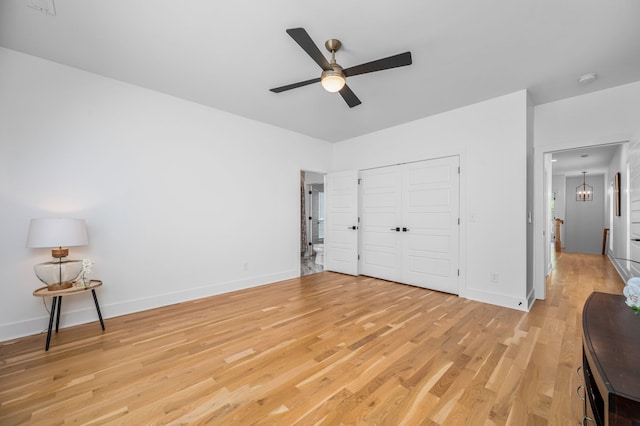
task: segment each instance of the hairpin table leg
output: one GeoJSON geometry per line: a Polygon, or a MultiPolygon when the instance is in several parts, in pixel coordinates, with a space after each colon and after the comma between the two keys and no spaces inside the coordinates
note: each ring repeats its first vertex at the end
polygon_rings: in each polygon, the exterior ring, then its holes
{"type": "Polygon", "coordinates": [[[45,348],[45,351],[48,351],[50,344],[51,333],[54,319],[56,312],[56,304],[58,297],[56,296],[57,297],[53,297],[52,302],[48,331],[45,348]]]}
{"type": "Polygon", "coordinates": [[[91,289],[96,308],[99,318],[101,326],[103,331],[105,330],[105,328],[103,320],[99,306],[98,300],[95,291],[95,289],[91,289]]]}
{"type": "Polygon", "coordinates": [[[56,321],[56,333],[58,333],[59,329],[60,317],[62,300],[62,296],[58,296],[58,303],[56,321]]]}
{"type": "Polygon", "coordinates": [[[88,286],[76,287],[76,285],[66,289],[54,290],[49,290],[49,286],[38,288],[32,294],[37,297],[51,297],[52,299],[51,307],[45,350],[48,351],[51,341],[51,337],[54,321],[55,320],[56,333],[58,332],[60,323],[62,299],[62,295],[70,295],[83,293],[87,290],[91,290],[94,301],[99,318],[102,330],[105,331],[105,326],[100,309],[96,293],[95,292],[95,288],[102,286],[102,281],[98,280],[92,280],[88,286]]]}

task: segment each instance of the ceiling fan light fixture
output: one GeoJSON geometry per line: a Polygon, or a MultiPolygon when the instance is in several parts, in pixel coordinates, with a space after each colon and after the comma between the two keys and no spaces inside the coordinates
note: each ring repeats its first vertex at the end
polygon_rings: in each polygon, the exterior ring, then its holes
{"type": "Polygon", "coordinates": [[[289,35],[323,71],[321,76],[296,83],[269,89],[271,92],[278,93],[320,82],[325,90],[333,93],[338,92],[350,108],[360,105],[361,101],[346,83],[346,75],[350,77],[405,66],[412,64],[411,52],[406,52],[343,69],[335,60],[335,54],[341,48],[342,44],[338,39],[330,39],[325,42],[325,47],[332,54],[329,62],[303,27],[286,29],[289,35]]]}
{"type": "Polygon", "coordinates": [[[342,68],[338,65],[332,65],[333,69],[323,71],[321,77],[321,83],[324,89],[329,92],[334,93],[340,91],[344,87],[346,83],[346,79],[343,72],[342,73],[342,68]]]}

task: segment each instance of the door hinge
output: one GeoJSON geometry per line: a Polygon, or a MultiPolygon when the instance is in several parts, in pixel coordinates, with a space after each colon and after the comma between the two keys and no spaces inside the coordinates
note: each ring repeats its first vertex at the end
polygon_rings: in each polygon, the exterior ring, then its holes
{"type": "Polygon", "coordinates": [[[458,218],[457,221],[458,225],[460,225],[460,218],[458,218]]]}
{"type": "Polygon", "coordinates": [[[460,276],[460,271],[459,268],[457,271],[457,275],[460,276]]]}
{"type": "Polygon", "coordinates": [[[360,217],[357,218],[358,223],[360,223],[360,217]]]}
{"type": "Polygon", "coordinates": [[[357,259],[360,260],[360,256],[358,253],[357,259]]]}
{"type": "Polygon", "coordinates": [[[458,166],[458,174],[460,174],[460,166],[458,166]]]}
{"type": "Polygon", "coordinates": [[[358,179],[358,185],[362,184],[361,183],[361,180],[363,179],[359,178],[358,179]]]}

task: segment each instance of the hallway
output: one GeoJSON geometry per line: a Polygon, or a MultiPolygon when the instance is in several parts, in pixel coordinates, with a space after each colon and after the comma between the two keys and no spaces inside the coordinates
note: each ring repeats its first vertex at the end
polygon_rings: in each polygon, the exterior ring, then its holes
{"type": "MultiPolygon", "coordinates": [[[[553,270],[547,279],[547,300],[537,300],[531,311],[520,326],[521,330],[530,332],[536,329],[537,340],[518,392],[523,398],[522,403],[528,405],[528,410],[536,410],[547,411],[547,425],[579,424],[582,415],[582,406],[576,395],[576,389],[581,383],[576,374],[576,369],[581,365],[582,349],[582,311],[585,301],[593,291],[617,294],[622,294],[624,283],[607,257],[599,255],[562,252],[555,255],[553,270]],[[537,390],[525,384],[531,380],[537,390]],[[534,393],[527,396],[526,389],[534,393]],[[546,400],[542,395],[551,397],[546,400]],[[543,408],[546,404],[551,407],[543,408]]],[[[534,424],[530,413],[528,419],[521,423],[509,421],[509,424],[534,424]]],[[[517,407],[517,401],[521,398],[517,396],[513,409],[517,407]]]]}
{"type": "Polygon", "coordinates": [[[537,301],[533,308],[550,303],[553,307],[565,303],[564,299],[571,298],[579,302],[579,312],[586,299],[593,291],[597,291],[616,294],[622,294],[622,290],[625,284],[607,257],[602,255],[563,252],[555,254],[553,260],[553,270],[547,279],[547,301],[537,301]]]}

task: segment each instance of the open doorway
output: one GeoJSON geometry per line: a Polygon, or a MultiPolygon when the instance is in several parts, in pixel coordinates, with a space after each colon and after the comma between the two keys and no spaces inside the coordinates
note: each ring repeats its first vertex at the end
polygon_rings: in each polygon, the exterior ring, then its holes
{"type": "Polygon", "coordinates": [[[325,224],[325,207],[324,174],[310,171],[301,171],[301,215],[301,232],[300,275],[302,276],[324,271],[324,246],[325,224]]]}
{"type": "Polygon", "coordinates": [[[613,236],[606,231],[613,228],[612,195],[609,186],[613,175],[620,170],[625,160],[624,142],[603,145],[549,152],[544,154],[544,177],[545,181],[544,194],[544,235],[550,236],[545,245],[546,275],[551,272],[551,258],[564,251],[595,254],[608,254],[613,236]],[[581,189],[585,187],[593,191],[588,197],[581,195],[581,189]]]}

